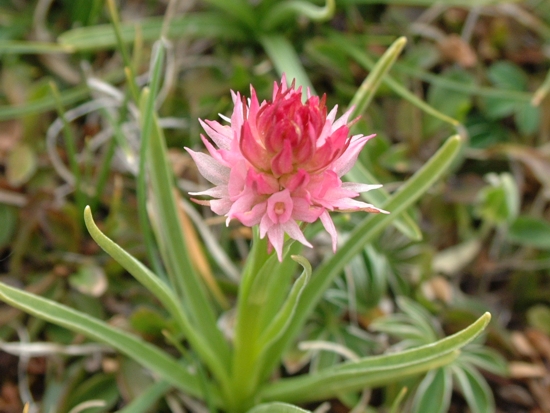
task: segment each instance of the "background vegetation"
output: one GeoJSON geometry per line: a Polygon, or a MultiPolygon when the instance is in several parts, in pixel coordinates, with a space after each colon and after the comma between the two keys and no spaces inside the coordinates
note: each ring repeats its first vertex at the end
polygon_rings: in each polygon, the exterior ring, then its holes
{"type": "MultiPolygon", "coordinates": [[[[230,89],[247,95],[250,83],[266,99],[282,68],[327,97],[328,106],[346,107],[376,61],[398,36],[407,36],[408,44],[357,124],[357,131],[377,134],[361,154],[362,163],[390,194],[426,162],[450,135],[458,133],[467,141],[450,174],[433,188],[403,220],[361,251],[327,292],[312,321],[303,332],[302,345],[286,355],[282,374],[321,369],[341,359],[422,345],[463,328],[487,310],[494,316],[485,338],[468,347],[455,362],[428,375],[337,400],[307,408],[338,412],[387,411],[394,405],[405,411],[550,412],[550,253],[549,197],[550,183],[550,99],[545,98],[550,87],[550,2],[542,0],[507,1],[337,0],[335,13],[324,21],[320,9],[286,10],[267,16],[264,12],[274,1],[123,1],[116,5],[100,0],[46,1],[0,0],[0,280],[61,302],[140,335],[160,346],[169,348],[162,333],[172,323],[148,293],[100,250],[85,231],[82,208],[89,203],[104,232],[141,260],[157,269],[151,238],[139,228],[138,187],[139,137],[130,102],[138,87],[147,81],[153,43],[163,34],[167,46],[166,67],[157,104],[170,149],[170,157],[182,197],[202,184],[184,146],[199,147],[200,119],[214,119],[231,111],[230,89]],[[240,2],[253,4],[254,14],[240,13],[240,2]],[[113,30],[112,19],[121,21],[119,38],[113,30]],[[123,73],[126,65],[135,73],[123,73]]],[[[104,401],[94,412],[117,410],[146,390],[153,380],[135,362],[52,324],[31,318],[7,306],[0,306],[0,412],[21,412],[23,400],[39,400],[43,411],[68,412],[85,402],[104,401]]],[[[226,229],[224,219],[210,215],[209,210],[185,205],[196,266],[206,279],[217,276],[225,292],[236,292],[235,279],[248,251],[249,231],[235,224],[226,229]]],[[[155,407],[156,411],[201,410],[189,399],[168,391],[155,407]]],[[[319,233],[307,258],[314,264],[331,252],[327,236],[319,233]]],[[[338,219],[343,239],[360,218],[346,214],[338,219]]]]}

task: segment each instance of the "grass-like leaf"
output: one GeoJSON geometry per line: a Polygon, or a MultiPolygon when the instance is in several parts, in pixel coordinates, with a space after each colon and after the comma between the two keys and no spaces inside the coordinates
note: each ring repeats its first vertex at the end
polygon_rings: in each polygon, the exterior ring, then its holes
{"type": "MultiPolygon", "coordinates": [[[[246,34],[239,25],[224,14],[215,12],[206,12],[189,14],[182,17],[173,19],[170,23],[167,36],[171,38],[185,37],[218,38],[237,40],[246,40],[246,34]]],[[[69,30],[58,37],[58,42],[63,46],[68,46],[77,51],[92,51],[108,49],[113,49],[117,47],[117,41],[114,29],[111,25],[96,25],[69,30]]],[[[130,43],[135,41],[136,30],[140,30],[143,41],[156,41],[161,34],[164,18],[148,18],[140,20],[140,22],[122,23],[120,27],[121,42],[130,43]]]]}
{"type": "MultiPolygon", "coordinates": [[[[382,207],[392,213],[382,214],[367,217],[353,230],[345,244],[331,257],[319,266],[314,272],[312,279],[305,289],[303,294],[295,317],[287,333],[278,340],[277,349],[278,354],[273,353],[275,359],[278,359],[296,336],[330,284],[354,255],[358,253],[365,245],[373,240],[383,229],[397,218],[399,214],[415,203],[448,169],[459,152],[462,145],[462,139],[458,136],[452,136],[430,160],[407,181],[382,207]]],[[[275,367],[276,363],[272,361],[271,368],[275,367]]]]}
{"type": "Polygon", "coordinates": [[[228,372],[229,360],[229,347],[217,325],[213,305],[206,293],[204,284],[192,265],[186,245],[186,240],[183,233],[176,202],[176,193],[173,176],[167,157],[166,145],[162,131],[154,113],[147,115],[144,110],[148,95],[144,94],[141,107],[146,116],[153,116],[153,125],[148,142],[148,168],[152,193],[152,202],[155,213],[154,219],[158,229],[160,246],[164,249],[167,267],[175,279],[175,283],[181,290],[194,327],[211,346],[216,349],[215,354],[228,372]]]}
{"type": "Polygon", "coordinates": [[[259,405],[251,409],[246,413],[312,413],[308,410],[305,410],[296,406],[285,403],[277,402],[273,402],[271,403],[267,403],[259,405]]]}
{"type": "Polygon", "coordinates": [[[490,314],[486,313],[470,326],[460,332],[434,343],[399,353],[361,359],[357,361],[349,362],[326,369],[314,374],[281,380],[275,383],[266,385],[260,393],[261,399],[265,401],[276,400],[287,402],[301,402],[326,399],[344,392],[359,390],[365,387],[382,385],[409,376],[421,373],[447,364],[458,357],[458,350],[479,335],[487,325],[490,320],[490,314]]]}
{"type": "MultiPolygon", "coordinates": [[[[10,305],[32,315],[86,336],[92,339],[111,346],[157,374],[163,379],[189,394],[199,397],[203,397],[197,378],[175,359],[156,347],[129,333],[116,329],[101,321],[58,303],[0,283],[0,299],[10,305]]],[[[214,389],[208,390],[218,398],[218,392],[214,389]]]]}
{"type": "Polygon", "coordinates": [[[413,413],[422,413],[426,412],[435,413],[447,413],[451,399],[452,387],[452,380],[451,371],[447,368],[443,367],[429,372],[420,384],[416,393],[413,405],[413,413]]]}

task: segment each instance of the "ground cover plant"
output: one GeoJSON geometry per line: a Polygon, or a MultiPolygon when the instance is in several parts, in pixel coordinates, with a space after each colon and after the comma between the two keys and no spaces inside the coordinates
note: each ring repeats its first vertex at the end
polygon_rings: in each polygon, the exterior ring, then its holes
{"type": "Polygon", "coordinates": [[[548,64],[550,5],[544,1],[389,0],[289,1],[30,1],[0,0],[0,148],[3,174],[0,178],[0,330],[0,412],[99,412],[433,412],[550,411],[548,392],[550,353],[548,178],[548,64]]]}

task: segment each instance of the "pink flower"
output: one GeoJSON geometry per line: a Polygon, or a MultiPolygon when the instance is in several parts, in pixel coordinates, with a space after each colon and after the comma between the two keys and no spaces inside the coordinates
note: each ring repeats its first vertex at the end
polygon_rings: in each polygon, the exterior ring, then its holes
{"type": "Polygon", "coordinates": [[[311,223],[319,219],[332,238],[333,249],[336,249],[337,233],[328,211],[363,211],[375,213],[387,212],[355,199],[359,194],[381,186],[342,182],[341,177],[351,169],[365,143],[374,136],[357,135],[350,137],[348,119],[351,109],[336,120],[337,106],[327,114],[325,103],[326,97],[309,96],[303,104],[301,88],[287,87],[284,75],[280,84],[275,83],[272,100],[259,103],[255,90],[251,86],[251,97],[248,101],[238,93],[231,92],[235,106],[230,120],[224,117],[230,125],[223,125],[215,121],[199,121],[215,146],[201,134],[209,155],[186,148],[196,163],[201,174],[215,186],[208,190],[190,194],[212,197],[207,203],[216,214],[227,216],[227,224],[232,219],[236,219],[246,226],[259,225],[261,239],[267,236],[281,261],[285,234],[307,246],[312,247],[304,236],[298,222],[311,223]]]}

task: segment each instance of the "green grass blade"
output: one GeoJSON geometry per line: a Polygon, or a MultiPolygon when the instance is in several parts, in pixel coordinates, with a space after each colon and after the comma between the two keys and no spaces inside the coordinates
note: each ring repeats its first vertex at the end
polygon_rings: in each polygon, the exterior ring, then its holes
{"type": "MultiPolygon", "coordinates": [[[[412,240],[422,240],[422,232],[416,223],[409,214],[405,211],[401,216],[394,221],[393,225],[403,234],[412,240]]],[[[347,181],[363,183],[376,184],[379,182],[378,181],[359,160],[352,169],[344,177],[347,181]]],[[[376,206],[382,205],[386,203],[390,196],[388,192],[383,188],[379,188],[360,194],[364,199],[376,206]]]]}
{"type": "MultiPolygon", "coordinates": [[[[47,111],[56,109],[57,105],[56,97],[50,95],[39,99],[35,101],[21,105],[9,106],[0,106],[0,121],[19,118],[47,111]]],[[[82,85],[66,90],[60,92],[59,100],[63,106],[70,106],[89,97],[89,90],[87,85],[82,85]]],[[[106,76],[103,80],[106,82],[116,83],[124,79],[124,73],[121,71],[114,71],[106,76]]]]}
{"type": "Polygon", "coordinates": [[[210,343],[205,341],[203,337],[198,334],[196,330],[192,325],[183,309],[180,301],[167,285],[141,263],[101,232],[93,220],[90,208],[88,206],[85,210],[85,223],[92,237],[97,243],[104,250],[153,294],[163,305],[169,312],[177,323],[185,337],[191,344],[197,353],[206,364],[220,380],[226,380],[226,372],[223,367],[210,343]]]}
{"type": "Polygon", "coordinates": [[[87,202],[87,197],[82,188],[82,176],[77,158],[76,149],[76,138],[73,133],[71,126],[66,117],[64,108],[59,91],[56,84],[54,82],[50,82],[51,91],[56,103],[58,114],[63,124],[63,135],[67,152],[67,156],[69,161],[71,172],[74,177],[75,198],[77,209],[81,214],[87,202]]]}
{"type": "Polygon", "coordinates": [[[453,6],[460,7],[480,7],[499,4],[518,2],[522,0],[445,0],[444,4],[441,0],[343,0],[343,3],[348,4],[386,4],[410,6],[430,7],[431,6],[442,4],[449,7],[453,6]]]}
{"type": "MultiPolygon", "coordinates": [[[[229,370],[229,347],[217,325],[213,305],[206,293],[204,284],[192,265],[179,217],[175,195],[176,191],[172,171],[167,158],[167,149],[162,130],[158,125],[156,117],[153,112],[153,126],[148,144],[147,161],[152,193],[152,202],[159,234],[159,241],[166,253],[168,271],[173,271],[173,277],[177,285],[181,287],[184,300],[194,326],[199,334],[216,350],[216,354],[223,366],[229,370]]],[[[142,98],[141,113],[148,113],[144,111],[147,98],[147,92],[142,98]]]]}
{"type": "Polygon", "coordinates": [[[278,402],[273,402],[271,403],[267,403],[259,405],[251,409],[246,413],[311,413],[311,411],[300,408],[296,406],[284,403],[278,402]]]}
{"type": "MultiPolygon", "coordinates": [[[[388,225],[392,222],[404,211],[416,202],[448,169],[459,152],[462,145],[462,139],[456,135],[449,139],[427,163],[419,170],[393,195],[381,207],[391,212],[390,214],[381,214],[368,216],[353,230],[345,244],[331,257],[325,261],[315,270],[311,280],[302,295],[295,318],[287,333],[279,341],[277,349],[274,353],[280,356],[296,336],[330,284],[354,255],[358,253],[366,244],[370,242],[388,225]]],[[[276,367],[273,362],[271,368],[276,367]]]]}
{"type": "Polygon", "coordinates": [[[267,347],[277,338],[284,333],[294,315],[301,295],[311,276],[312,270],[311,265],[307,259],[301,256],[293,256],[292,258],[300,264],[304,269],[302,274],[296,281],[292,287],[287,299],[275,317],[259,338],[260,347],[264,349],[265,354],[269,354],[267,347]]]}
{"type": "Polygon", "coordinates": [[[70,46],[53,43],[28,41],[8,40],[0,40],[0,56],[4,54],[16,55],[23,54],[38,54],[61,53],[72,53],[74,49],[70,46]]]}
{"type": "MultiPolygon", "coordinates": [[[[137,183],[137,188],[138,214],[140,226],[148,256],[156,272],[160,275],[164,268],[160,262],[159,252],[155,243],[152,229],[150,225],[147,209],[147,168],[146,168],[150,137],[154,122],[155,110],[155,100],[160,86],[161,71],[164,63],[165,49],[162,41],[158,41],[155,46],[151,60],[150,69],[151,76],[149,89],[144,90],[142,98],[145,103],[140,106],[141,128],[141,138],[139,156],[137,183]]],[[[129,77],[133,76],[128,66],[126,71],[129,77]]],[[[130,78],[128,82],[133,83],[136,79],[130,78]]]]}
{"type": "Polygon", "coordinates": [[[272,30],[280,24],[287,22],[290,19],[294,19],[296,15],[302,15],[314,21],[322,22],[329,20],[334,16],[336,5],[336,0],[326,0],[323,7],[315,5],[308,1],[293,0],[295,1],[281,1],[276,3],[268,10],[264,13],[260,25],[264,31],[272,30]]]}
{"type": "Polygon", "coordinates": [[[288,82],[292,82],[295,78],[297,86],[303,86],[303,96],[306,96],[308,87],[313,95],[314,89],[312,84],[300,61],[299,57],[289,41],[284,37],[279,35],[271,34],[260,36],[259,40],[267,54],[272,61],[279,75],[285,74],[288,82]]]}
{"type": "Polygon", "coordinates": [[[352,119],[363,113],[371,102],[381,83],[397,59],[406,44],[406,37],[400,37],[389,47],[370,72],[357,91],[350,104],[354,109],[350,117],[352,119]]]}
{"type": "Polygon", "coordinates": [[[377,386],[392,382],[407,376],[414,375],[445,365],[454,360],[458,355],[458,349],[475,339],[485,328],[491,319],[490,313],[486,313],[471,325],[462,331],[431,344],[398,353],[367,358],[349,362],[322,370],[314,374],[279,380],[275,383],[266,385],[260,394],[261,399],[265,401],[275,400],[287,402],[301,402],[326,399],[337,395],[343,392],[354,391],[371,386],[377,386]]]}
{"type": "Polygon", "coordinates": [[[230,1],[224,0],[204,0],[204,2],[214,6],[224,11],[228,15],[234,17],[246,25],[250,28],[255,28],[257,20],[257,16],[255,16],[254,11],[249,2],[245,0],[234,0],[230,1]]]}
{"type": "Polygon", "coordinates": [[[188,370],[175,359],[156,347],[131,334],[118,330],[102,321],[93,318],[85,314],[55,302],[0,283],[0,299],[10,305],[32,315],[111,346],[157,374],[172,385],[191,395],[198,397],[202,396],[197,380],[188,370]]]}
{"type": "Polygon", "coordinates": [[[137,397],[130,402],[123,408],[117,411],[116,413],[148,413],[158,400],[162,397],[169,391],[171,387],[169,383],[165,381],[158,381],[147,388],[137,397]]]}
{"type": "Polygon", "coordinates": [[[452,391],[452,378],[450,368],[438,368],[440,369],[430,371],[425,377],[420,384],[414,398],[412,413],[422,413],[426,412],[439,413],[444,413],[448,412],[452,391]]]}
{"type": "MultiPolygon", "coordinates": [[[[384,54],[376,63],[365,80],[363,82],[350,103],[354,110],[350,117],[352,119],[364,112],[374,97],[380,85],[399,56],[406,43],[406,38],[400,37],[392,44],[384,54]]],[[[415,240],[419,240],[423,237],[418,226],[412,219],[409,214],[405,212],[395,222],[396,227],[405,235],[411,239],[415,240]]],[[[375,178],[359,160],[352,170],[346,175],[345,179],[350,181],[357,182],[375,184],[379,183],[375,178]]],[[[388,192],[382,188],[362,193],[362,197],[374,205],[381,205],[386,202],[389,197],[388,192]]]]}
{"type": "MultiPolygon", "coordinates": [[[[230,19],[224,14],[215,12],[206,12],[189,14],[183,17],[173,19],[170,23],[167,37],[172,38],[190,37],[201,38],[220,38],[239,41],[247,40],[246,34],[238,24],[230,19]]],[[[69,30],[58,37],[58,42],[63,46],[68,46],[77,51],[93,51],[116,48],[117,42],[114,30],[111,25],[96,25],[69,30]]],[[[120,28],[121,41],[126,44],[134,42],[138,26],[144,42],[156,41],[161,34],[163,25],[163,17],[160,18],[145,18],[138,22],[126,23],[121,23],[120,28]]]]}
{"type": "Polygon", "coordinates": [[[117,9],[117,7],[114,0],[107,0],[107,4],[117,44],[117,48],[121,54],[126,70],[130,73],[127,77],[129,88],[133,98],[136,103],[139,98],[138,88],[136,82],[136,74],[130,58],[130,55],[122,38],[121,32],[119,15],[117,9]]]}

